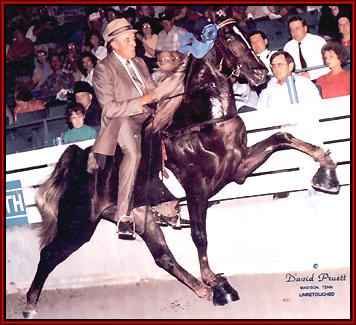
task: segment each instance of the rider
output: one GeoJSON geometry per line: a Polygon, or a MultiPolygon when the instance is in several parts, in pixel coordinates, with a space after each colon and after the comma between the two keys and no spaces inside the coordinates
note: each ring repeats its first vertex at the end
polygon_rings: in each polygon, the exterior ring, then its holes
{"type": "Polygon", "coordinates": [[[155,87],[145,63],[141,58],[136,57],[135,48],[136,44],[135,33],[137,32],[125,18],[114,20],[107,25],[103,34],[105,42],[111,47],[112,52],[96,66],[93,78],[93,84],[97,98],[102,108],[101,128],[89,157],[88,164],[88,171],[93,172],[93,166],[98,167],[98,163],[102,167],[105,162],[105,156],[114,156],[117,143],[121,147],[123,154],[123,159],[120,165],[119,174],[117,209],[115,215],[118,230],[119,238],[134,237],[134,221],[131,215],[132,206],[132,194],[137,171],[141,156],[141,127],[144,120],[151,114],[152,110],[145,105],[155,102],[155,87]]]}

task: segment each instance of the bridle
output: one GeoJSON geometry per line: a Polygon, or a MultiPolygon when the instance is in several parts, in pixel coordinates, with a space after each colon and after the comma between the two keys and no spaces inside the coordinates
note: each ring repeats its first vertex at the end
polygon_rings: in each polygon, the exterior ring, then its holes
{"type": "MultiPolygon", "coordinates": [[[[245,44],[246,48],[240,55],[235,55],[237,54],[233,53],[228,44],[224,44],[227,49],[231,52],[231,57],[236,57],[238,60],[248,54],[252,53],[259,62],[258,58],[252,49],[250,45],[241,31],[235,26],[233,26],[233,30],[236,35],[240,37],[244,44],[245,44]]],[[[239,77],[241,75],[242,69],[242,64],[238,63],[234,60],[236,62],[231,62],[231,60],[226,59],[224,54],[221,60],[216,68],[220,71],[222,71],[222,68],[224,60],[229,63],[230,63],[231,66],[236,66],[236,68],[232,71],[227,79],[231,78],[233,76],[239,77]]],[[[217,28],[220,29],[226,26],[236,23],[235,19],[231,18],[228,18],[220,23],[217,28]]],[[[226,41],[219,40],[220,43],[226,43],[226,41]]],[[[215,46],[219,47],[218,41],[215,45],[215,46]]],[[[222,54],[224,51],[221,49],[222,54]]]]}

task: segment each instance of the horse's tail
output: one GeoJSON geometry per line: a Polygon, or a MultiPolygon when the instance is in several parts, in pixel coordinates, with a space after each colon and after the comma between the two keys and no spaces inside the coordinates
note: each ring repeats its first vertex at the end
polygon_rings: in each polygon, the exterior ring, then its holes
{"type": "Polygon", "coordinates": [[[40,244],[41,248],[45,246],[53,240],[57,232],[57,225],[58,207],[59,201],[73,176],[73,172],[78,168],[84,151],[76,145],[71,145],[63,153],[49,178],[42,184],[38,188],[35,199],[36,205],[39,210],[42,217],[42,223],[40,233],[40,244]]]}

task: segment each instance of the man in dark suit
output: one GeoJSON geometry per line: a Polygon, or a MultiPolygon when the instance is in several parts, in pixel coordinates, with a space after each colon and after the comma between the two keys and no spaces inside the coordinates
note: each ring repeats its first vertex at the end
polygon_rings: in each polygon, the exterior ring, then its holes
{"type": "Polygon", "coordinates": [[[85,108],[84,124],[94,127],[100,127],[101,121],[101,108],[96,98],[94,90],[92,86],[88,82],[82,81],[77,81],[74,86],[74,91],[75,101],[80,104],[85,108]]]}
{"type": "Polygon", "coordinates": [[[125,18],[114,20],[108,24],[103,33],[104,40],[111,47],[112,52],[95,67],[93,78],[93,86],[98,100],[102,109],[101,128],[89,157],[88,169],[90,173],[90,162],[98,163],[100,155],[115,155],[116,146],[118,143],[123,152],[124,156],[119,169],[119,179],[117,209],[115,217],[118,227],[119,238],[134,238],[134,221],[131,215],[131,200],[137,171],[141,156],[141,127],[144,120],[150,115],[151,111],[146,105],[155,101],[156,96],[154,91],[155,87],[146,65],[142,59],[136,56],[135,48],[136,44],[135,37],[135,32],[137,32],[125,18]]]}

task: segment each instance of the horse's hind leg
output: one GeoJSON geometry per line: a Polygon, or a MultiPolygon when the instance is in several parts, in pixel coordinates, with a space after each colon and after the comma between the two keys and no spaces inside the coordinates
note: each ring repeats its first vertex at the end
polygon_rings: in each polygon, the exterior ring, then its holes
{"type": "Polygon", "coordinates": [[[24,318],[32,318],[36,313],[36,306],[44,284],[48,276],[54,269],[58,265],[84,244],[90,240],[96,228],[98,221],[94,223],[85,225],[79,225],[84,228],[79,230],[75,228],[67,228],[66,232],[57,233],[56,237],[46,246],[41,250],[40,259],[35,276],[30,288],[27,293],[27,304],[23,314],[24,318]]]}
{"type": "Polygon", "coordinates": [[[320,166],[317,172],[312,179],[312,186],[320,190],[331,193],[337,193],[339,190],[339,183],[336,176],[336,163],[329,157],[329,153],[324,151],[321,147],[316,146],[296,138],[288,133],[279,132],[266,139],[257,143],[250,147],[247,155],[238,167],[234,179],[237,183],[242,184],[248,176],[268,159],[274,152],[285,149],[295,149],[304,153],[312,157],[316,161],[320,163],[320,166]]]}
{"type": "Polygon", "coordinates": [[[188,272],[178,264],[168,246],[163,233],[160,227],[156,223],[151,212],[148,212],[145,218],[145,207],[141,207],[133,210],[135,218],[137,231],[145,242],[153,257],[157,265],[165,270],[196,293],[198,297],[211,299],[212,295],[211,288],[207,286],[188,272]]]}

